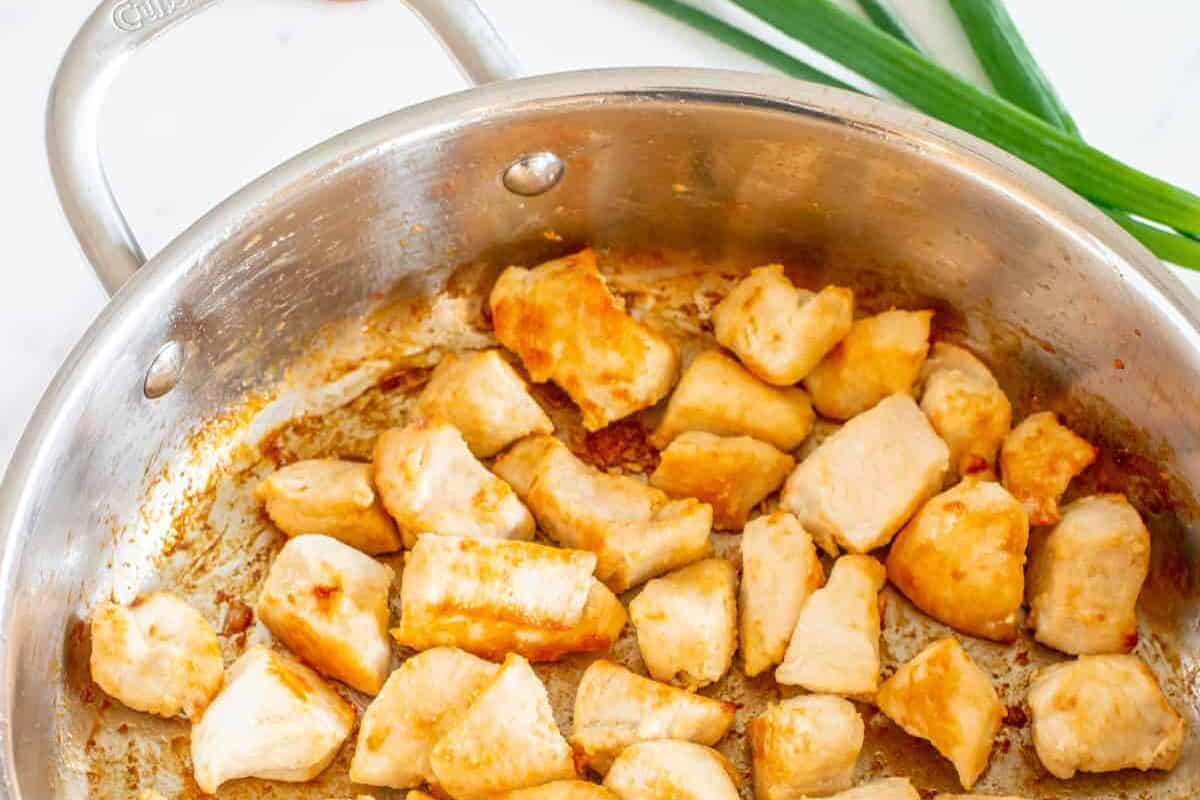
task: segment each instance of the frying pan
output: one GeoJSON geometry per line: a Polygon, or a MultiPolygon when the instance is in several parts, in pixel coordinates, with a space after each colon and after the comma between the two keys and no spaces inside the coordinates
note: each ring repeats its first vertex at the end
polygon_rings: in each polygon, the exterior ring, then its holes
{"type": "MultiPolygon", "coordinates": [[[[1142,653],[1193,730],[1179,766],[1170,774],[1125,772],[1058,782],[1036,764],[1021,706],[1029,671],[1058,657],[1026,640],[1005,648],[962,637],[973,655],[994,672],[1010,714],[979,789],[1044,797],[1186,798],[1200,793],[1200,639],[1196,571],[1200,532],[1191,487],[1200,486],[1200,309],[1182,285],[1146,251],[1085,201],[1030,167],[959,131],[886,103],[779,77],[693,69],[617,69],[511,80],[515,62],[471,2],[413,2],[478,87],[367,122],[291,160],[235,193],[146,263],[108,189],[97,148],[96,125],[106,86],[138,47],[213,4],[214,0],[108,0],[89,19],[65,56],[51,96],[47,133],[52,170],[67,218],[113,299],[74,350],[39,404],[0,489],[0,797],[133,797],[142,787],[189,798],[186,724],[137,715],[104,698],[87,676],[87,614],[96,600],[162,587],[182,593],[220,628],[227,661],[263,631],[243,613],[280,538],[238,493],[277,462],[311,452],[361,458],[375,429],[402,419],[409,398],[441,351],[491,343],[480,301],[495,270],[593,245],[630,308],[686,334],[688,348],[707,342],[706,311],[713,297],[750,266],[777,260],[803,285],[854,285],[865,309],[916,304],[938,310],[936,336],[967,344],[989,361],[1020,412],[1050,408],[1102,447],[1102,458],[1074,491],[1126,490],[1153,530],[1153,565],[1140,604],[1142,653]]],[[[859,777],[901,773],[927,789],[954,789],[953,775],[935,753],[864,707],[869,729],[859,777]]],[[[889,670],[943,630],[887,591],[884,655],[889,670]]],[[[780,692],[770,681],[746,681],[737,668],[712,692],[741,704],[737,727],[721,747],[745,771],[744,723],[780,692]]],[[[568,730],[571,691],[586,657],[541,668],[563,727],[568,730]]],[[[344,755],[313,785],[275,786],[274,798],[349,795],[344,755]]],[[[267,785],[245,780],[222,788],[223,797],[261,797],[267,785]]],[[[637,666],[628,636],[611,656],[637,666]]],[[[718,548],[736,558],[736,537],[720,537],[718,548]]],[[[564,432],[573,435],[569,408],[559,408],[564,432]]]]}

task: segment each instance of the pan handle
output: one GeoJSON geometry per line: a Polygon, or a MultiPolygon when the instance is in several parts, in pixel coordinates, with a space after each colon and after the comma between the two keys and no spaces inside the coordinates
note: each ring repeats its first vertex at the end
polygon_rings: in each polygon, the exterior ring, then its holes
{"type": "MultiPolygon", "coordinates": [[[[108,90],[128,58],[143,45],[216,3],[220,0],[105,0],[84,24],[71,43],[59,67],[50,92],[46,123],[47,148],[50,170],[65,216],[104,288],[112,295],[147,261],[110,188],[99,151],[98,122],[108,90]]],[[[476,85],[513,78],[519,71],[517,61],[474,0],[406,0],[445,46],[468,81],[476,85]]]]}

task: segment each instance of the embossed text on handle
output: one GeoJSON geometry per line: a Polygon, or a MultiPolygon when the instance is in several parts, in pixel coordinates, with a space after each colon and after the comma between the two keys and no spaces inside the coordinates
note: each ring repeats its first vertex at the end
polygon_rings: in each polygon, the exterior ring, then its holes
{"type": "Polygon", "coordinates": [[[130,33],[140,31],[150,25],[160,22],[189,7],[194,0],[123,0],[114,6],[111,18],[116,29],[130,33]]]}

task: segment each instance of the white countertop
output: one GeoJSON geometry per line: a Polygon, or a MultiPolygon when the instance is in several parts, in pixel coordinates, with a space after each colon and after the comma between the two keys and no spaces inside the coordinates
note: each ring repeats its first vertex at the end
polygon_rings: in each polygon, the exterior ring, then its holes
{"type": "MultiPolygon", "coordinates": [[[[236,0],[213,9],[140,53],[116,84],[104,116],[102,142],[112,183],[145,250],[152,254],[230,192],[293,154],[346,128],[406,105],[464,87],[462,81],[439,47],[399,0],[334,3],[323,0],[236,0]]],[[[0,261],[11,283],[0,296],[0,358],[9,386],[0,396],[0,466],[7,462],[34,405],[68,351],[106,301],[63,220],[45,166],[42,126],[47,87],[68,40],[98,0],[0,0],[0,220],[0,261]]],[[[1113,156],[1200,193],[1200,106],[1195,95],[1200,83],[1200,4],[1190,0],[1006,0],[1012,15],[1089,140],[1113,156]]],[[[480,0],[530,74],[598,66],[681,65],[765,71],[758,63],[630,0],[480,0]]],[[[892,0],[939,60],[978,80],[981,75],[944,0],[892,0]]],[[[1191,287],[1200,291],[1200,275],[1184,274],[1191,287]]]]}

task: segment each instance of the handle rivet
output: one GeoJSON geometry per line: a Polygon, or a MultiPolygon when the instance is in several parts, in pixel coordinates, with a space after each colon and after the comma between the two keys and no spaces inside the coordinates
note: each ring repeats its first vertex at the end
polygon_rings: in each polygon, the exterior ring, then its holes
{"type": "Polygon", "coordinates": [[[151,363],[146,375],[144,383],[144,395],[149,399],[156,399],[168,393],[176,386],[182,374],[185,358],[185,350],[182,344],[176,341],[169,341],[161,347],[151,363]]]}
{"type": "Polygon", "coordinates": [[[564,162],[554,153],[547,151],[540,151],[523,156],[508,167],[503,174],[503,184],[512,193],[523,196],[537,196],[550,190],[560,181],[565,169],[564,162]]]}

